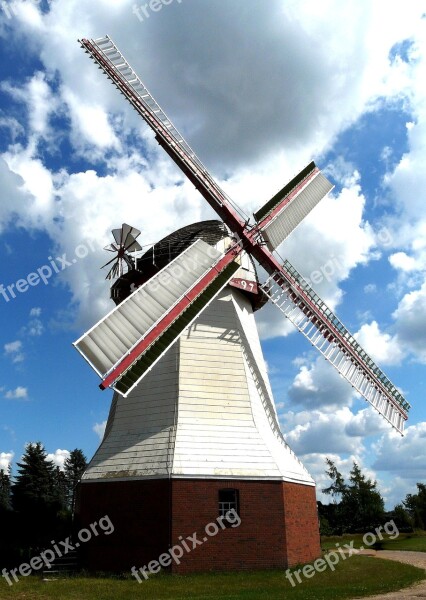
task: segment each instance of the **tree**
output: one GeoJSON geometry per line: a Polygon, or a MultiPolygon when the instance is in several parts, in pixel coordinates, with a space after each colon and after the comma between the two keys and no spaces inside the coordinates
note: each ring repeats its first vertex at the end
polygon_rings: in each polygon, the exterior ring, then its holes
{"type": "Polygon", "coordinates": [[[6,470],[2,469],[0,471],[0,512],[5,511],[9,511],[11,508],[11,488],[10,469],[10,465],[6,470]]]}
{"type": "Polygon", "coordinates": [[[38,509],[50,503],[54,500],[55,492],[54,466],[52,462],[47,459],[47,455],[42,444],[38,442],[36,443],[30,443],[26,446],[26,450],[22,458],[22,462],[17,463],[18,471],[15,482],[12,488],[12,499],[13,507],[16,511],[24,513],[38,509]]]}
{"type": "Polygon", "coordinates": [[[12,487],[12,505],[16,513],[18,526],[16,536],[21,549],[30,555],[34,548],[39,549],[47,546],[56,535],[58,531],[58,516],[62,509],[58,496],[57,481],[55,475],[55,467],[52,462],[47,459],[47,455],[42,444],[38,442],[28,444],[20,463],[17,463],[18,472],[12,487]]]}
{"type": "Polygon", "coordinates": [[[66,494],[67,507],[73,512],[75,505],[75,501],[76,489],[87,466],[87,460],[81,449],[74,449],[70,454],[70,456],[65,460],[64,467],[67,489],[66,494]]]}
{"type": "Polygon", "coordinates": [[[323,494],[331,495],[335,504],[336,504],[337,498],[341,499],[346,490],[346,486],[343,478],[341,474],[338,470],[334,462],[330,459],[326,457],[326,462],[328,466],[326,473],[330,478],[333,482],[326,488],[322,489],[323,494]]]}
{"type": "Polygon", "coordinates": [[[393,510],[390,514],[390,516],[394,521],[397,527],[400,532],[413,532],[414,521],[409,511],[404,507],[402,503],[400,503],[395,506],[393,510]]]}
{"type": "Polygon", "coordinates": [[[354,462],[349,478],[350,482],[343,493],[341,505],[342,513],[347,524],[348,531],[367,531],[373,529],[382,522],[385,514],[384,501],[380,493],[377,488],[377,482],[366,477],[362,472],[358,464],[354,462]]]}
{"type": "Polygon", "coordinates": [[[341,535],[346,529],[341,507],[341,500],[346,492],[347,488],[342,475],[338,470],[334,462],[330,459],[326,457],[326,463],[328,467],[326,473],[331,480],[331,485],[321,490],[325,495],[331,495],[333,501],[332,504],[319,506],[319,515],[323,525],[321,531],[328,531],[328,534],[336,534],[341,535]]]}
{"type": "Polygon", "coordinates": [[[326,462],[328,468],[325,472],[331,480],[331,484],[322,490],[325,494],[333,496],[333,503],[320,506],[320,516],[326,519],[331,531],[340,535],[347,531],[367,531],[381,524],[385,514],[383,498],[377,488],[377,482],[367,478],[362,472],[358,464],[354,461],[348,485],[332,460],[327,457],[326,462]]]}
{"type": "Polygon", "coordinates": [[[11,503],[11,482],[10,467],[0,470],[0,528],[1,532],[0,537],[0,565],[5,565],[16,559],[16,553],[14,552],[15,526],[15,516],[12,510],[11,503]]]}
{"type": "Polygon", "coordinates": [[[416,483],[418,491],[417,494],[408,494],[403,502],[404,507],[407,509],[412,519],[415,528],[424,529],[426,524],[426,485],[422,483],[416,483]]]}
{"type": "Polygon", "coordinates": [[[67,510],[67,491],[68,487],[66,477],[63,469],[62,471],[59,466],[55,466],[53,473],[53,496],[52,500],[56,503],[58,510],[67,510]]]}

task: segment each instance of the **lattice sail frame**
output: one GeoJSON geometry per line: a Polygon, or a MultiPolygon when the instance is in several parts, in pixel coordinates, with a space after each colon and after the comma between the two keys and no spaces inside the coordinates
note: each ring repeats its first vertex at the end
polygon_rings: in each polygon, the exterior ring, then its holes
{"type": "Polygon", "coordinates": [[[322,196],[308,198],[302,192],[311,179],[318,177],[319,172],[313,162],[275,197],[255,214],[258,222],[253,226],[249,225],[228,196],[215,181],[156,101],[109,36],[93,40],[81,39],[81,45],[154,131],[157,140],[242,243],[245,251],[251,254],[265,269],[270,277],[262,289],[272,301],[374,408],[401,433],[410,407],[400,393],[337,318],[287,260],[282,265],[271,252],[315,205],[332,186],[321,175],[319,189],[312,192],[322,196]],[[268,238],[268,221],[278,217],[280,219],[278,231],[268,238]],[[284,222],[289,200],[293,203],[290,210],[295,217],[291,228],[284,222]],[[301,206],[306,199],[309,206],[301,206]]]}
{"type": "Polygon", "coordinates": [[[270,299],[293,324],[309,341],[337,370],[394,428],[401,432],[404,425],[404,417],[401,408],[407,413],[410,406],[393,384],[362,348],[338,318],[317,295],[303,278],[289,262],[285,260],[284,265],[304,291],[308,294],[312,301],[323,313],[324,320],[320,324],[314,320],[312,311],[308,309],[306,303],[296,291],[295,287],[283,282],[276,282],[281,277],[278,272],[268,278],[261,288],[270,299]],[[344,336],[347,342],[347,347],[340,345],[332,330],[337,328],[344,336]],[[362,367],[355,358],[356,353],[363,354],[368,365],[368,370],[362,367]],[[390,393],[393,400],[388,397],[390,393]]]}
{"type": "Polygon", "coordinates": [[[126,397],[143,377],[156,363],[176,340],[182,332],[210,303],[230,280],[239,267],[235,259],[241,251],[241,247],[234,245],[224,254],[199,239],[144,284],[137,289],[73,344],[102,379],[101,388],[111,387],[126,397]]]}

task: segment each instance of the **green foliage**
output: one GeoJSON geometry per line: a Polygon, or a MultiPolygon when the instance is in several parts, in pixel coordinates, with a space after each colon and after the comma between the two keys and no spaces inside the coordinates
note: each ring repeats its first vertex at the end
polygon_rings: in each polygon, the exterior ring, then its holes
{"type": "Polygon", "coordinates": [[[342,495],[346,492],[346,486],[343,477],[331,459],[326,458],[326,463],[328,467],[326,473],[331,480],[331,485],[321,491],[327,495],[331,495],[335,504],[337,501],[337,499],[341,499],[342,495]]]}
{"type": "Polygon", "coordinates": [[[78,449],[73,450],[65,461],[63,470],[53,464],[49,459],[41,442],[27,444],[23,457],[17,465],[17,472],[13,482],[9,471],[0,470],[0,566],[12,564],[26,560],[39,550],[49,545],[52,539],[64,539],[71,533],[71,512],[74,505],[76,487],[87,465],[86,459],[82,451],[78,449]]]}
{"type": "Polygon", "coordinates": [[[66,503],[68,508],[72,511],[74,511],[76,489],[87,466],[87,460],[83,452],[79,449],[74,449],[70,454],[70,456],[65,460],[64,467],[64,471],[66,482],[66,503]]]}
{"type": "Polygon", "coordinates": [[[10,470],[10,466],[7,470],[1,469],[0,472],[0,513],[3,511],[9,511],[11,508],[11,487],[10,470]]]}
{"type": "Polygon", "coordinates": [[[422,483],[417,483],[417,488],[418,490],[417,494],[408,494],[403,502],[403,505],[411,517],[415,528],[424,529],[426,524],[426,485],[422,483]]]}
{"type": "Polygon", "coordinates": [[[391,513],[390,512],[389,518],[393,519],[400,532],[414,532],[414,520],[407,509],[401,504],[397,504],[391,513]]]}
{"type": "Polygon", "coordinates": [[[331,485],[323,489],[323,493],[331,495],[333,499],[333,504],[327,508],[321,506],[320,515],[328,520],[329,532],[339,534],[349,531],[353,532],[360,531],[368,531],[381,524],[385,515],[383,498],[377,488],[377,482],[366,477],[362,472],[358,464],[354,462],[350,475],[348,485],[332,460],[326,458],[327,468],[326,473],[331,480],[331,485]]]}
{"type": "Polygon", "coordinates": [[[53,538],[67,534],[69,527],[70,516],[65,509],[65,493],[66,489],[64,475],[48,458],[42,443],[38,442],[28,444],[21,461],[17,463],[18,471],[12,486],[12,504],[16,518],[16,527],[13,541],[24,555],[31,554],[32,549],[39,549],[48,545],[53,538]]]}
{"type": "Polygon", "coordinates": [[[343,494],[341,506],[343,514],[347,524],[347,530],[354,531],[370,531],[382,523],[385,514],[383,498],[377,488],[377,482],[367,478],[362,472],[355,461],[349,477],[350,483],[343,494]]]}
{"type": "Polygon", "coordinates": [[[39,442],[27,444],[21,463],[17,463],[18,471],[15,482],[12,489],[13,508],[18,512],[23,514],[33,511],[37,511],[50,504],[56,499],[55,478],[54,474],[55,468],[52,462],[47,460],[47,455],[42,444],[39,442]]]}

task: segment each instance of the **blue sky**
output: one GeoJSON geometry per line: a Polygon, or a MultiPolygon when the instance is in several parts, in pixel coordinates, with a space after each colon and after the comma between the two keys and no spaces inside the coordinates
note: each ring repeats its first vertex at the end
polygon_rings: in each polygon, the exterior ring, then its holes
{"type": "Polygon", "coordinates": [[[111,391],[100,392],[96,376],[72,347],[72,342],[112,307],[101,267],[108,257],[102,248],[111,241],[110,230],[127,221],[142,230],[141,244],[150,244],[178,227],[215,215],[157,145],[142,121],[81,50],[76,38],[110,35],[229,195],[249,213],[260,206],[313,158],[337,186],[279,249],[307,279],[317,272],[328,273],[314,286],[413,405],[404,438],[399,436],[350,389],[271,306],[260,311],[257,317],[278,411],[287,440],[323,488],[325,459],[329,455],[346,475],[354,459],[377,481],[391,507],[426,478],[426,407],[424,402],[426,349],[426,214],[424,165],[426,157],[425,2],[400,3],[324,0],[229,0],[175,0],[141,12],[144,2],[95,0],[6,0],[0,11],[0,174],[1,188],[0,213],[1,293],[0,376],[0,466],[18,461],[27,442],[41,440],[58,465],[75,446],[91,457],[98,444],[108,412],[111,391]],[[30,276],[42,272],[45,281],[30,276]]]}

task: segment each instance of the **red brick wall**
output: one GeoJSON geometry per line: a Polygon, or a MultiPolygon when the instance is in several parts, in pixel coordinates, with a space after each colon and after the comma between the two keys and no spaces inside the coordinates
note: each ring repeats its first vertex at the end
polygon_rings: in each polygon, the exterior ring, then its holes
{"type": "Polygon", "coordinates": [[[194,571],[254,569],[258,568],[280,568],[286,565],[285,550],[284,517],[280,482],[225,481],[209,480],[202,481],[186,480],[173,480],[172,542],[177,544],[179,535],[186,537],[196,531],[199,539],[208,538],[206,542],[185,556],[181,564],[172,566],[173,572],[184,573],[194,571]],[[218,517],[218,490],[229,487],[239,489],[241,526],[234,528],[221,529],[214,537],[207,537],[203,529],[218,517]]]}
{"type": "Polygon", "coordinates": [[[132,566],[140,567],[155,559],[169,548],[170,530],[170,513],[171,487],[168,479],[159,480],[117,481],[80,484],[78,491],[74,528],[76,532],[83,528],[89,528],[90,524],[99,521],[103,516],[108,515],[114,527],[114,532],[107,536],[102,534],[81,545],[79,549],[83,565],[91,570],[120,571],[129,571],[132,566]]]}
{"type": "Polygon", "coordinates": [[[287,566],[309,561],[320,556],[320,549],[315,492],[315,488],[301,485],[270,481],[260,481],[174,480],[172,491],[173,502],[172,525],[172,544],[179,544],[179,535],[184,538],[196,532],[199,540],[207,537],[207,541],[182,557],[181,565],[172,564],[172,571],[178,573],[187,573],[197,571],[287,568],[287,566]],[[226,487],[239,489],[241,526],[233,528],[220,529],[216,536],[208,537],[203,530],[207,524],[214,521],[218,515],[218,490],[226,487]]]}
{"type": "Polygon", "coordinates": [[[132,566],[142,567],[166,552],[170,545],[181,544],[180,535],[184,539],[197,531],[197,539],[206,541],[192,550],[192,541],[186,541],[192,552],[185,552],[179,565],[172,563],[171,570],[175,573],[187,573],[199,571],[284,568],[313,560],[320,555],[318,524],[316,508],[315,488],[276,481],[194,480],[150,480],[119,482],[85,483],[80,486],[76,511],[76,531],[95,522],[107,514],[116,529],[110,536],[100,535],[80,547],[85,565],[93,570],[129,571],[132,566]],[[204,527],[218,518],[218,491],[225,488],[237,488],[239,492],[241,526],[220,529],[216,535],[207,536],[204,527]]]}
{"type": "Polygon", "coordinates": [[[284,483],[282,487],[284,502],[284,510],[285,526],[288,543],[287,544],[287,556],[288,566],[292,566],[313,561],[320,556],[320,541],[315,489],[314,487],[303,486],[293,483],[284,483]]]}

